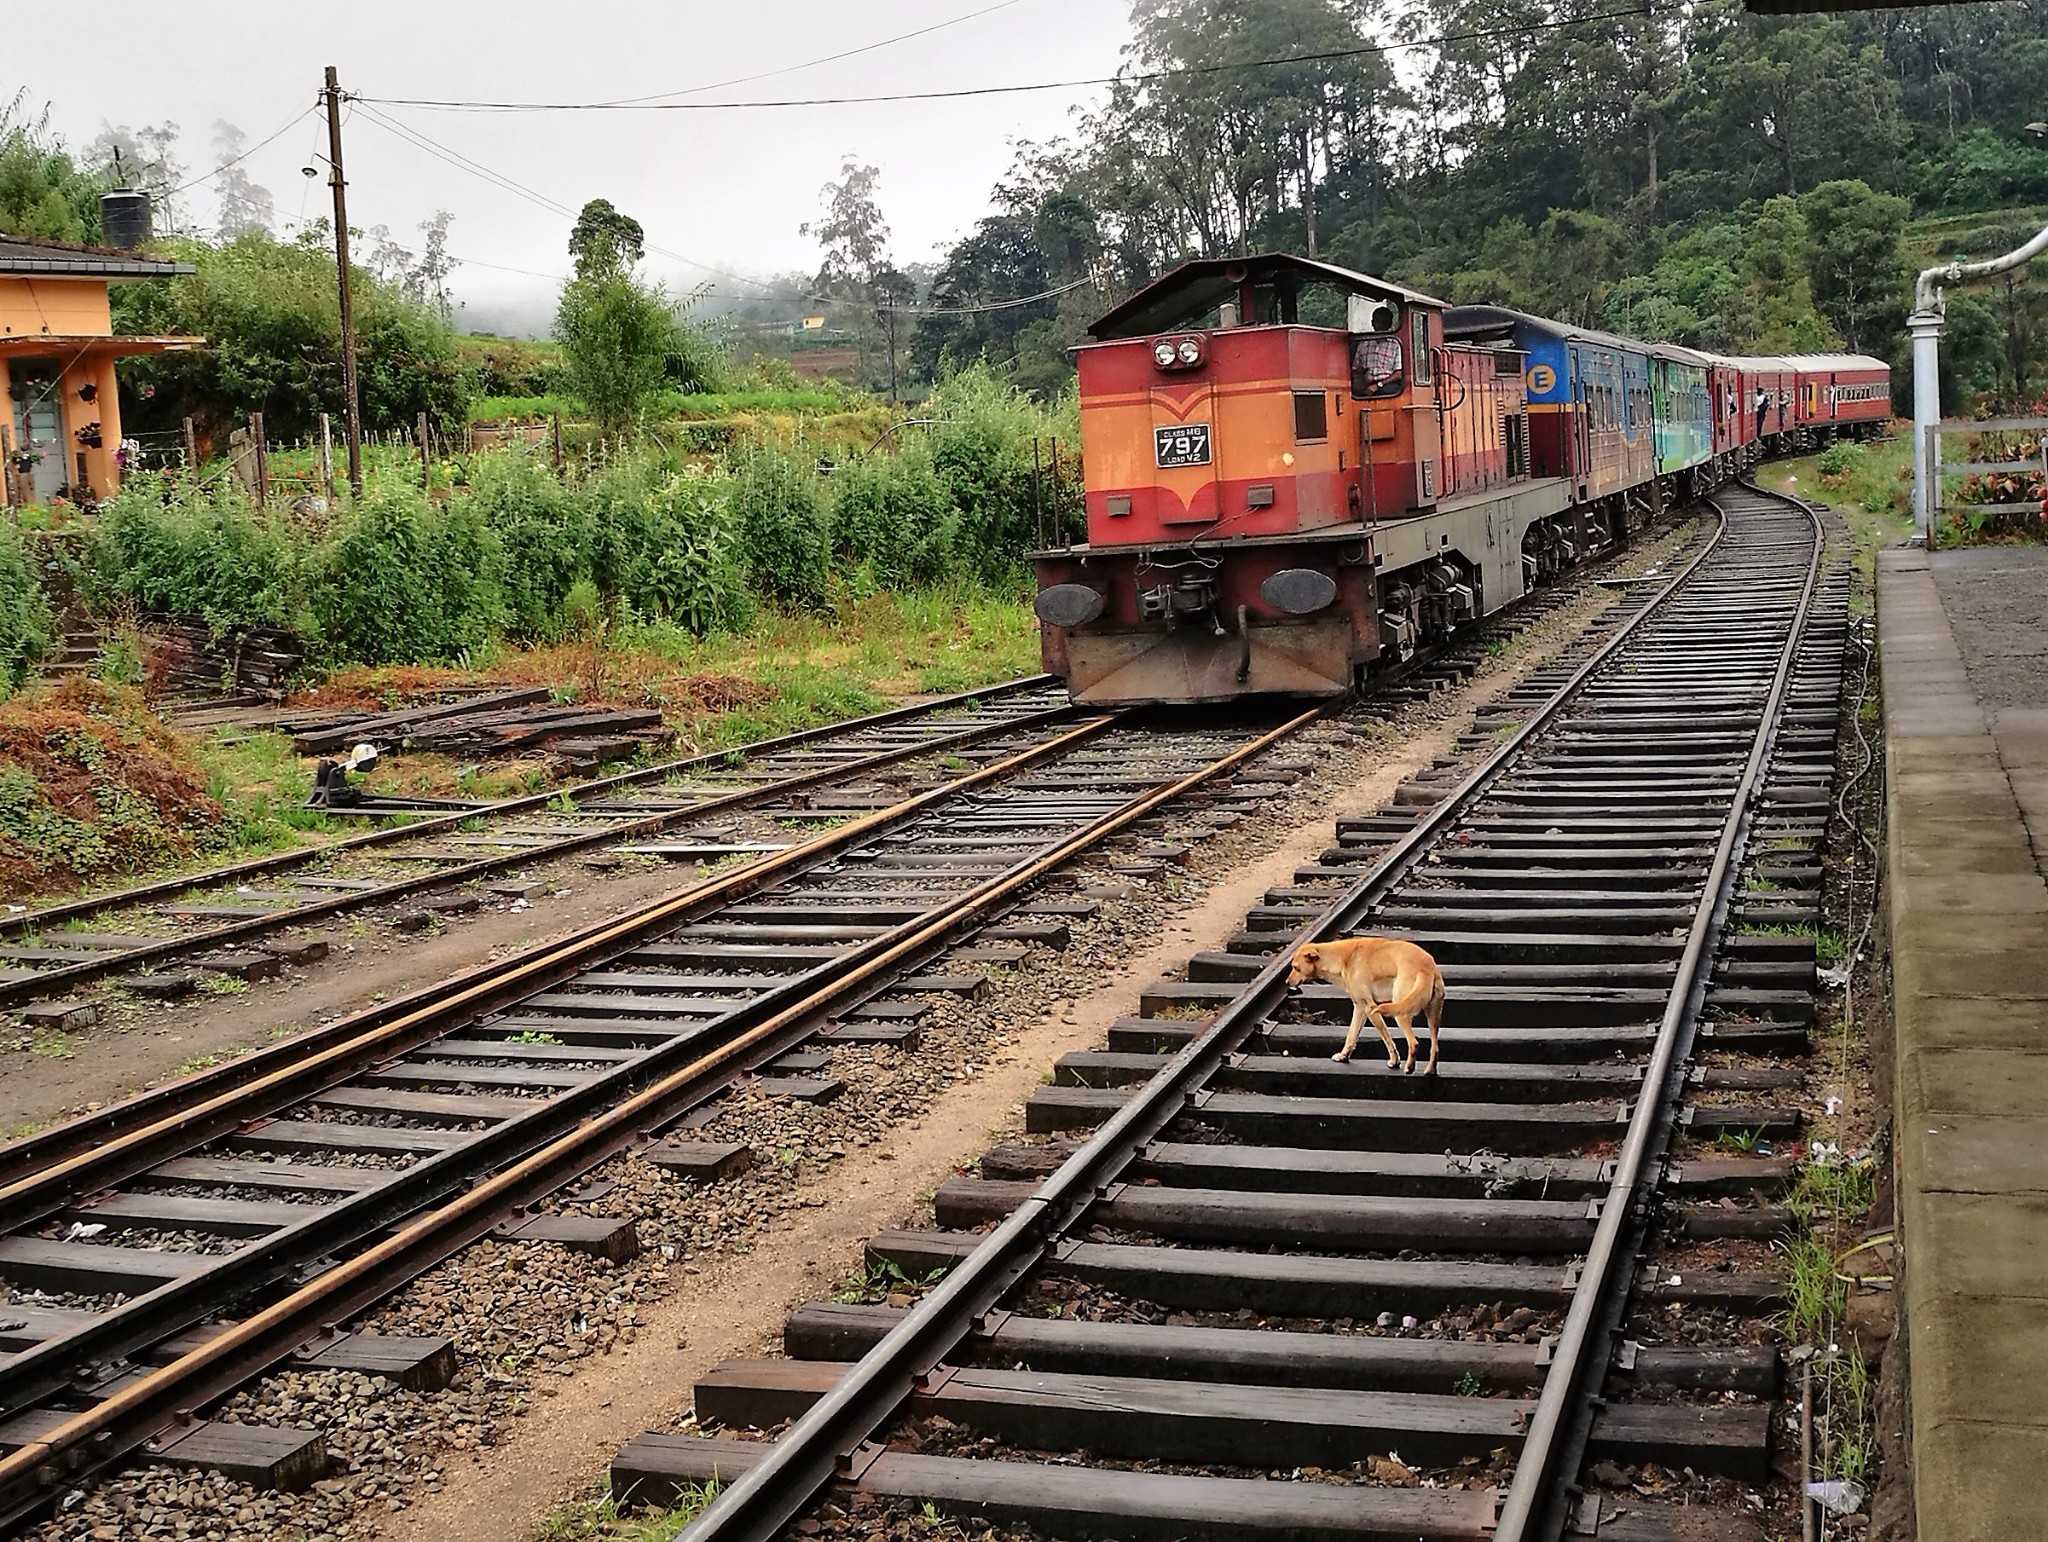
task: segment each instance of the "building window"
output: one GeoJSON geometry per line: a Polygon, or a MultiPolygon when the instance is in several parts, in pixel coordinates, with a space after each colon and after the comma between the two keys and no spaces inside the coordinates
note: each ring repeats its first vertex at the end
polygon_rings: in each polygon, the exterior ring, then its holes
{"type": "Polygon", "coordinates": [[[1327,397],[1322,391],[1308,392],[1298,391],[1293,393],[1294,411],[1294,437],[1298,443],[1327,440],[1328,436],[1327,397]]]}

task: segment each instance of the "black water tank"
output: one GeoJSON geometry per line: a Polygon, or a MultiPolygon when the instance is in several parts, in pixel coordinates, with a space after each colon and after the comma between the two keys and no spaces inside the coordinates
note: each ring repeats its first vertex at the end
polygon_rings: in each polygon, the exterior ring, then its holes
{"type": "Polygon", "coordinates": [[[150,196],[145,192],[129,189],[118,189],[103,193],[100,198],[104,245],[113,249],[130,250],[143,246],[150,240],[152,232],[150,196]]]}

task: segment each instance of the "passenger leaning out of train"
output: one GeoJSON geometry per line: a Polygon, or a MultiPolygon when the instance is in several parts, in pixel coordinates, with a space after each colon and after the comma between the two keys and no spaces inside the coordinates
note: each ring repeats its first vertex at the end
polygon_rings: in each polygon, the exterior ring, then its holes
{"type": "Polygon", "coordinates": [[[1763,436],[1768,412],[1771,402],[1771,395],[1767,390],[1758,389],[1755,406],[1756,420],[1756,435],[1759,439],[1763,436]]]}

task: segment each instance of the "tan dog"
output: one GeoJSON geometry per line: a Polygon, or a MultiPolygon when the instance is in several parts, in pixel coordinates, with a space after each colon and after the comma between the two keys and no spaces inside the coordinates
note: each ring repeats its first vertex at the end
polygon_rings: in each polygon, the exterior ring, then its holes
{"type": "Polygon", "coordinates": [[[1364,1024],[1370,1020],[1387,1047],[1389,1068],[1400,1064],[1383,1012],[1394,1017],[1406,1038],[1407,1056],[1403,1071],[1412,1072],[1418,1045],[1412,1022],[1417,1010],[1426,1010],[1431,1050],[1425,1075],[1437,1070],[1440,1026],[1445,990],[1442,974],[1432,957],[1418,945],[1404,940],[1362,937],[1306,944],[1296,951],[1288,979],[1290,988],[1315,979],[1342,985],[1355,1006],[1344,1047],[1331,1057],[1342,1063],[1353,1057],[1364,1024]]]}

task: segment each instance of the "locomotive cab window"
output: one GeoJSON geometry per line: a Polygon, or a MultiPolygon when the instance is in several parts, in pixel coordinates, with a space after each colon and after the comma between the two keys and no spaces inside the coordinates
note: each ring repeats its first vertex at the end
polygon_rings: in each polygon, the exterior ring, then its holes
{"type": "Polygon", "coordinates": [[[1294,417],[1294,436],[1297,443],[1320,441],[1328,439],[1327,397],[1320,391],[1297,391],[1293,393],[1294,417]]]}
{"type": "Polygon", "coordinates": [[[1396,393],[1401,389],[1404,364],[1402,342],[1398,335],[1369,335],[1356,339],[1352,352],[1352,396],[1363,398],[1380,397],[1396,393]]]}
{"type": "Polygon", "coordinates": [[[1433,378],[1429,342],[1428,314],[1420,309],[1411,311],[1411,331],[1414,378],[1417,384],[1430,384],[1433,378]]]}

